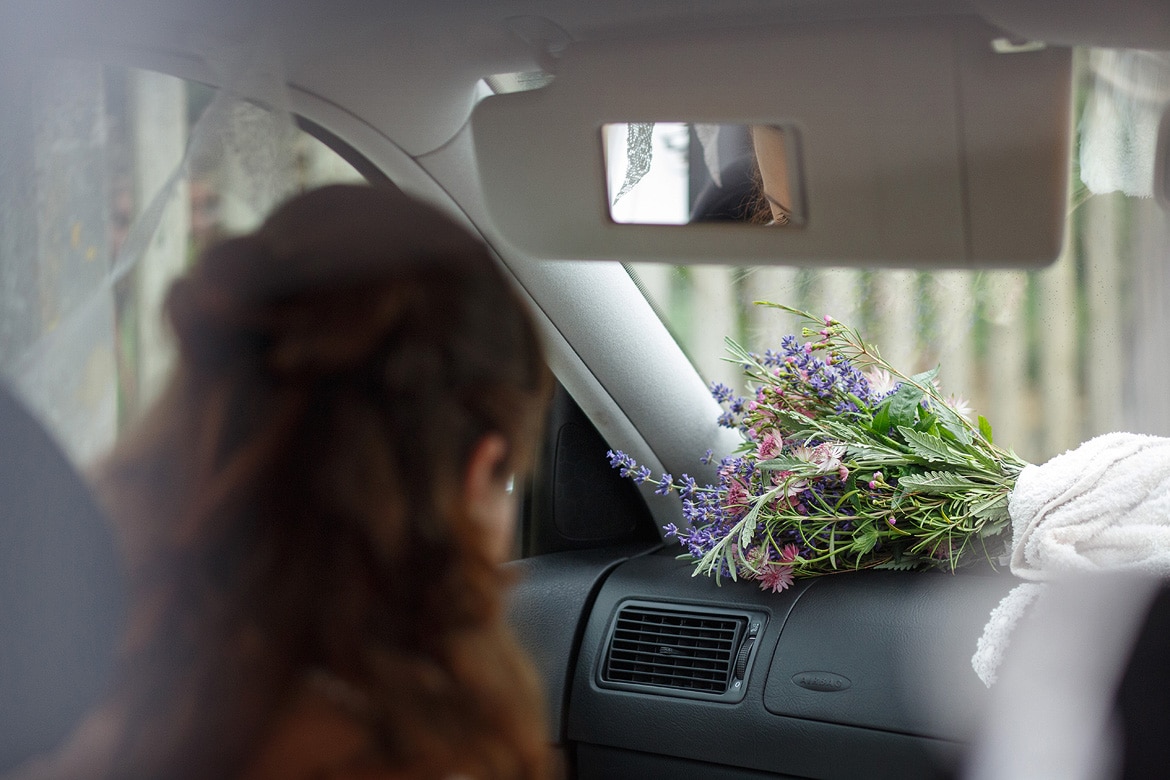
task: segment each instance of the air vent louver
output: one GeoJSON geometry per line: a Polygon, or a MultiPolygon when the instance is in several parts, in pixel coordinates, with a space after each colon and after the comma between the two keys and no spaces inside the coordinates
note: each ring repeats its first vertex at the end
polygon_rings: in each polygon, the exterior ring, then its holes
{"type": "Polygon", "coordinates": [[[745,617],[703,612],[685,612],[641,606],[626,606],[620,610],[613,628],[602,676],[602,681],[619,684],[660,687],[717,695],[727,692],[731,681],[736,655],[747,621],[745,617]]]}

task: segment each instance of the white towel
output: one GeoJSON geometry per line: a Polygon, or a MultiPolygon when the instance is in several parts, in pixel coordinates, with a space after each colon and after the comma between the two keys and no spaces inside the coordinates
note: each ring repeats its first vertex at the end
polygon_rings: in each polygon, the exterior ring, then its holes
{"type": "MultiPolygon", "coordinates": [[[[1013,534],[1011,573],[1038,584],[1054,578],[1106,570],[1140,571],[1161,576],[1170,575],[1170,439],[1129,433],[1110,433],[1091,440],[1040,466],[1028,466],[1021,472],[1009,503],[1013,534]]],[[[1028,606],[1043,591],[1043,585],[1024,583],[1008,594],[992,612],[971,662],[984,684],[992,685],[1012,630],[1028,606]]]]}

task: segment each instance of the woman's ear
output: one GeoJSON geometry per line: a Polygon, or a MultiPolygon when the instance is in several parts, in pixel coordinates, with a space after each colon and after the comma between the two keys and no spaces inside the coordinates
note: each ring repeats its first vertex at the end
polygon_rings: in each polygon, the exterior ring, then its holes
{"type": "Polygon", "coordinates": [[[498,562],[506,561],[513,548],[517,509],[516,501],[511,490],[511,478],[505,469],[510,449],[507,439],[497,433],[490,433],[483,436],[473,447],[464,478],[464,501],[470,518],[484,527],[491,557],[498,562]]]}

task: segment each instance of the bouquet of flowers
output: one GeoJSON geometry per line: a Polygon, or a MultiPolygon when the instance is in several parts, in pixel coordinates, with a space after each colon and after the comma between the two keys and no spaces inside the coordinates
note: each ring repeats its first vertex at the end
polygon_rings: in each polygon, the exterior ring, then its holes
{"type": "Polygon", "coordinates": [[[745,440],[737,451],[720,461],[718,485],[699,485],[691,476],[654,475],[623,452],[609,451],[610,464],[635,482],[655,481],[658,494],[680,493],[686,527],[667,526],[665,530],[680,543],[699,574],[759,581],[761,588],[778,593],[796,578],[865,568],[890,569],[956,568],[978,560],[992,560],[1007,551],[1010,532],[1008,501],[1025,461],[993,444],[991,425],[981,416],[973,423],[963,400],[943,396],[936,381],[937,369],[909,376],[887,363],[856,331],[840,322],[776,304],[762,303],[795,314],[813,325],[802,329],[806,344],[791,335],[782,338],[780,351],[750,352],[728,338],[729,359],[741,365],[754,394],[744,399],[718,383],[711,390],[725,410],[719,424],[739,431],[745,440]]]}

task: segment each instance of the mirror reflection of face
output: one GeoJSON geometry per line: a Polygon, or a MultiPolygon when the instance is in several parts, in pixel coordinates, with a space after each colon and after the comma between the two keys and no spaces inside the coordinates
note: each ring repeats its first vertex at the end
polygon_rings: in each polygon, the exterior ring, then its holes
{"type": "Polygon", "coordinates": [[[767,125],[752,125],[751,130],[752,141],[761,178],[762,194],[772,212],[773,225],[788,225],[791,221],[793,210],[793,192],[792,181],[789,165],[789,152],[786,134],[782,129],[767,125]]]}
{"type": "Polygon", "coordinates": [[[698,222],[738,223],[755,227],[763,225],[803,227],[805,218],[798,131],[792,125],[663,122],[605,124],[602,129],[603,155],[610,218],[617,224],[682,225],[698,222]]]}

